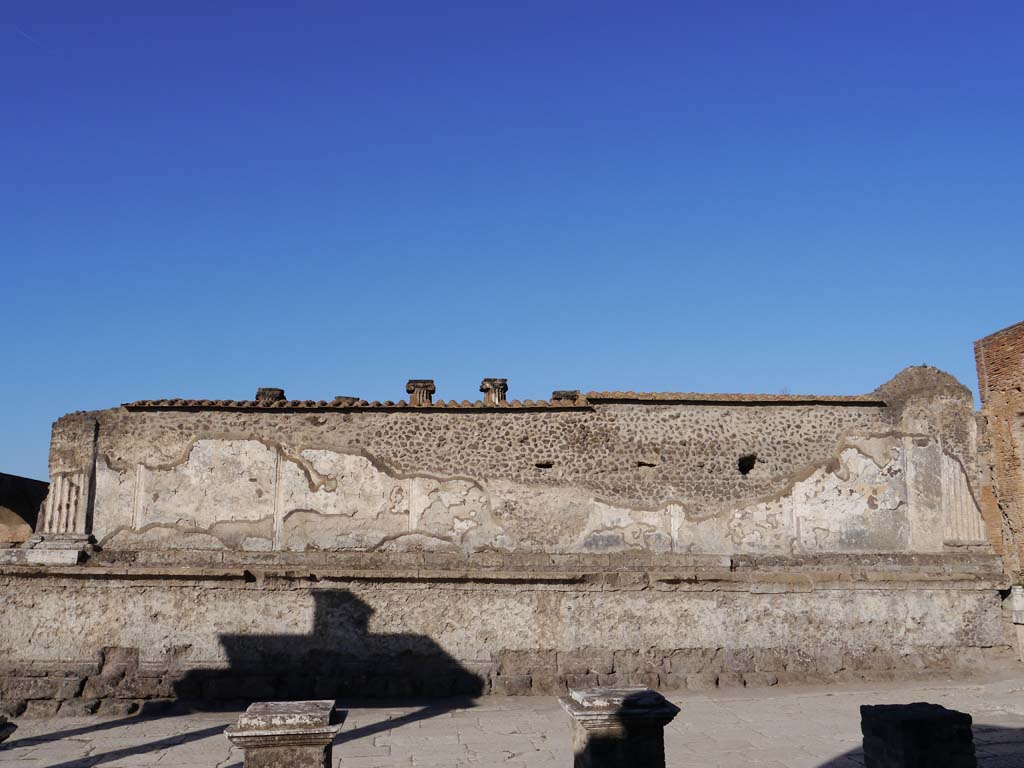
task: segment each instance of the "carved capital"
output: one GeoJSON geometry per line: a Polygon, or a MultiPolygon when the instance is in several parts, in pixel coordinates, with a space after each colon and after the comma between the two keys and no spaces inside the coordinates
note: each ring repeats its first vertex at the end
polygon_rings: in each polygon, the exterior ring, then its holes
{"type": "Polygon", "coordinates": [[[484,378],[481,383],[480,390],[484,395],[484,406],[495,406],[506,403],[507,399],[508,384],[506,378],[484,378]]]}
{"type": "Polygon", "coordinates": [[[410,379],[406,385],[406,391],[410,396],[409,404],[412,406],[423,406],[432,404],[432,397],[436,390],[434,381],[429,379],[410,379]]]}

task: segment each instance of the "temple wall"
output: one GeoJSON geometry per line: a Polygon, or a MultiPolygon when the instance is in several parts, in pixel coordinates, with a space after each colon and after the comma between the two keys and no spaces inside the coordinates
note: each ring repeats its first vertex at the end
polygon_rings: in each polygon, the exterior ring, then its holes
{"type": "Polygon", "coordinates": [[[305,411],[179,407],[128,407],[67,417],[55,426],[54,474],[69,478],[76,494],[92,472],[91,532],[103,549],[238,549],[252,551],[371,550],[507,551],[576,553],[642,550],[697,554],[849,552],[939,552],[949,545],[989,545],[977,501],[978,472],[969,392],[942,373],[909,369],[871,400],[675,402],[598,401],[565,408],[315,408],[305,411]],[[73,464],[94,456],[92,467],[73,464]]]}

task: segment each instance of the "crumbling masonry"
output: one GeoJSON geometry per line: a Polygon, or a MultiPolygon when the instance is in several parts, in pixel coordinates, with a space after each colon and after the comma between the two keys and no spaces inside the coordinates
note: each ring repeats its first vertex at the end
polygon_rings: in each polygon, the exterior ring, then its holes
{"type": "Polygon", "coordinates": [[[289,401],[282,390],[261,389],[253,401],[160,400],[65,416],[54,424],[50,458],[51,485],[32,541],[0,552],[3,599],[0,615],[0,696],[11,711],[130,707],[145,699],[188,698],[276,699],[408,694],[549,693],[586,685],[644,684],[665,689],[914,674],[971,666],[1007,643],[1002,596],[1018,569],[1024,525],[1021,461],[1024,323],[977,342],[984,413],[976,417],[970,392],[950,376],[930,367],[910,367],[867,396],[822,396],[556,391],[550,401],[509,401],[506,379],[484,378],[480,402],[435,400],[432,380],[410,380],[407,401],[289,401]]]}

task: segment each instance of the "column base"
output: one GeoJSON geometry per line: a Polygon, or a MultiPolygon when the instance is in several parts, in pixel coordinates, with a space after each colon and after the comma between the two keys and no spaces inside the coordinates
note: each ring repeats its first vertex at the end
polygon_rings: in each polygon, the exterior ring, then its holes
{"type": "Polygon", "coordinates": [[[36,533],[23,546],[24,562],[35,564],[62,565],[73,565],[82,562],[95,548],[92,537],[86,534],[65,534],[36,533]]]}

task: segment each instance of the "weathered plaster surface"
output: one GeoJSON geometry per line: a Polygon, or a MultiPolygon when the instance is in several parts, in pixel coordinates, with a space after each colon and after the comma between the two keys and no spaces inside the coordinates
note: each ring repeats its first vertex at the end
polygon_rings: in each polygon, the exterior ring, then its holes
{"type": "MultiPolygon", "coordinates": [[[[443,674],[479,683],[482,691],[551,693],[569,684],[647,683],[668,688],[714,684],[718,675],[749,676],[751,685],[778,676],[799,680],[808,673],[822,679],[880,669],[903,673],[978,661],[980,650],[1004,645],[997,593],[982,583],[952,582],[910,590],[904,585],[822,583],[797,589],[759,589],[737,583],[727,590],[694,583],[642,587],[468,578],[376,582],[323,579],[312,585],[302,580],[193,579],[152,574],[128,579],[106,576],[42,579],[0,575],[7,602],[0,616],[0,651],[9,676],[0,675],[0,699],[44,684],[25,674],[76,675],[79,682],[58,696],[149,698],[182,695],[189,678],[201,685],[214,672],[237,681],[256,676],[269,685],[321,686],[319,696],[341,695],[349,681],[410,661],[432,669],[423,685],[450,686],[443,674]],[[133,658],[132,678],[97,670],[113,652],[133,658]]],[[[360,689],[360,695],[386,695],[387,689],[360,689]]]]}
{"type": "Polygon", "coordinates": [[[95,479],[89,530],[107,549],[189,548],[256,551],[397,550],[612,552],[640,549],[663,553],[937,552],[948,546],[988,546],[977,502],[976,424],[969,392],[945,373],[922,367],[908,369],[878,390],[871,402],[615,402],[547,411],[502,408],[465,410],[361,408],[298,412],[251,410],[121,408],[65,417],[54,426],[52,470],[95,479]]]}
{"type": "Polygon", "coordinates": [[[681,489],[676,500],[647,506],[613,503],[583,486],[402,474],[378,458],[320,448],[291,452],[264,439],[206,438],[195,440],[180,463],[152,467],[141,463],[115,470],[103,456],[97,464],[97,496],[94,532],[105,548],[231,548],[286,551],[394,548],[584,552],[647,549],[657,552],[700,553],[942,551],[946,534],[955,530],[965,542],[984,543],[984,532],[961,464],[943,453],[936,439],[850,436],[842,441],[836,454],[818,466],[807,468],[776,494],[751,503],[706,504],[692,489],[681,489]]]}
{"type": "MultiPolygon", "coordinates": [[[[727,648],[799,647],[809,651],[835,647],[999,645],[1004,641],[999,616],[976,615],[976,608],[985,602],[974,591],[934,590],[919,594],[904,590],[822,590],[782,594],[752,594],[744,592],[620,591],[434,584],[428,585],[344,585],[346,594],[366,604],[369,617],[365,629],[352,617],[334,622],[337,637],[314,640],[325,650],[336,641],[355,657],[400,650],[403,634],[433,637],[444,652],[463,662],[489,661],[492,651],[555,648],[568,651],[592,647],[614,649],[696,647],[727,648]]],[[[99,587],[30,588],[10,597],[12,610],[0,617],[3,656],[9,660],[88,661],[103,644],[139,647],[143,663],[160,663],[187,644],[189,663],[204,665],[228,664],[221,635],[313,637],[317,590],[165,585],[142,587],[123,584],[99,587]]]]}

